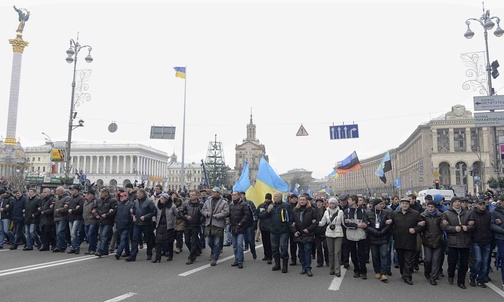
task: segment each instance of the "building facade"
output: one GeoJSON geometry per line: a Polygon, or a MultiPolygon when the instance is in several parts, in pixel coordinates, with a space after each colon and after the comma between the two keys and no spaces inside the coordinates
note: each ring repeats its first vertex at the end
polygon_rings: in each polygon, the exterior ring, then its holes
{"type": "MultiPolygon", "coordinates": [[[[151,187],[159,183],[165,185],[167,180],[168,156],[165,152],[161,151],[139,144],[88,144],[72,143],[72,156],[71,160],[72,174],[84,174],[89,183],[94,183],[99,186],[123,187],[128,183],[144,183],[144,186],[151,187]]],[[[43,175],[60,177],[64,175],[64,162],[51,162],[51,152],[52,147],[50,143],[42,146],[26,148],[26,155],[29,160],[31,167],[28,169],[43,175]]]]}
{"type": "Polygon", "coordinates": [[[385,184],[374,174],[387,150],[375,156],[360,161],[363,170],[354,171],[340,176],[336,179],[327,180],[328,186],[332,186],[338,192],[358,193],[370,196],[412,193],[435,186],[434,181],[438,180],[441,187],[454,189],[459,194],[464,193],[473,195],[483,191],[487,188],[486,183],[490,177],[496,177],[494,160],[497,149],[493,147],[492,133],[491,128],[485,127],[477,128],[471,112],[462,105],[454,105],[451,111],[424,124],[419,125],[406,141],[396,148],[389,150],[392,164],[392,171],[386,173],[387,182],[385,184]]]}

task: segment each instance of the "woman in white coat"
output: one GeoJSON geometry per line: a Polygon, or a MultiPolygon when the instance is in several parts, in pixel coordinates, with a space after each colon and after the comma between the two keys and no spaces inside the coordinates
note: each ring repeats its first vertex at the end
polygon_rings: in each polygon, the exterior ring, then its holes
{"type": "Polygon", "coordinates": [[[341,277],[341,263],[340,265],[342,243],[344,235],[342,225],[343,227],[343,211],[339,209],[338,204],[338,200],[334,197],[329,199],[328,203],[329,207],[325,212],[319,223],[319,226],[327,226],[325,234],[327,242],[329,255],[330,271],[330,275],[336,275],[337,277],[341,277]]]}

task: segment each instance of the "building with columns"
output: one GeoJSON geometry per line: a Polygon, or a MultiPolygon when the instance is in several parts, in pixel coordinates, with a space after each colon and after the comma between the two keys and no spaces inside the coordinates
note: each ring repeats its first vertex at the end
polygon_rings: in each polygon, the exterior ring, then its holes
{"type": "MultiPolygon", "coordinates": [[[[476,128],[472,113],[462,105],[454,105],[451,111],[424,124],[419,125],[406,141],[394,149],[389,150],[392,164],[392,171],[386,173],[387,183],[385,184],[374,174],[383,157],[386,150],[370,158],[360,159],[362,170],[354,171],[340,176],[336,179],[327,180],[328,187],[334,187],[336,192],[358,193],[372,196],[389,195],[408,192],[416,192],[434,186],[434,181],[438,179],[441,187],[450,188],[470,194],[476,194],[487,189],[486,183],[490,177],[496,178],[495,161],[495,153],[498,149],[493,147],[492,130],[487,127],[476,128]],[[401,187],[394,186],[394,180],[400,179],[401,187]]],[[[498,129],[497,134],[502,134],[502,129],[498,129]]]]}
{"type": "MultiPolygon", "coordinates": [[[[151,187],[159,183],[165,186],[167,179],[168,157],[167,153],[139,144],[85,144],[72,142],[72,154],[71,165],[73,173],[85,174],[88,181],[100,186],[123,187],[128,183],[144,183],[146,187],[151,187]]],[[[30,159],[31,171],[38,171],[42,173],[53,174],[53,176],[64,176],[64,162],[51,163],[50,152],[52,148],[50,144],[42,146],[26,148],[26,155],[30,159]]]]}

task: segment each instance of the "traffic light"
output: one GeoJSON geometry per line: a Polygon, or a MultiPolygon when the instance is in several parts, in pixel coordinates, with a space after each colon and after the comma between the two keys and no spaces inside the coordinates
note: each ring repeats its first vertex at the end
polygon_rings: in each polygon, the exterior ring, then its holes
{"type": "Polygon", "coordinates": [[[439,189],[439,179],[435,179],[434,182],[436,190],[437,189],[439,189]]]}
{"type": "Polygon", "coordinates": [[[499,76],[499,72],[498,72],[497,68],[500,67],[500,66],[497,60],[491,63],[491,74],[494,79],[495,79],[499,76]]]}

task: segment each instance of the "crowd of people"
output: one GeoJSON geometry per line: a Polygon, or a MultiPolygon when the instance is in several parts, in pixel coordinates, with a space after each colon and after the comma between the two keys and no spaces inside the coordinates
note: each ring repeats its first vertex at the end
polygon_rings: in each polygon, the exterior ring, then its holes
{"type": "Polygon", "coordinates": [[[287,273],[290,267],[301,264],[300,274],[312,277],[312,260],[318,267],[329,266],[329,275],[342,277],[342,268],[349,269],[351,260],[354,278],[368,279],[368,265],[378,281],[387,283],[392,275],[392,266],[398,269],[405,284],[413,285],[413,274],[423,264],[424,277],[434,286],[444,277],[443,264],[447,262],[447,281],[465,290],[468,271],[469,286],[485,288],[490,279],[492,252],[497,247],[494,266],[500,270],[504,281],[504,261],[500,260],[504,252],[504,197],[485,195],[473,200],[457,197],[447,200],[440,194],[424,196],[425,203],[421,204],[413,193],[401,199],[397,196],[368,199],[363,196],[345,194],[328,198],[313,198],[306,194],[299,195],[289,194],[285,200],[281,192],[267,193],[262,203],[257,206],[246,198],[245,192],[234,191],[225,195],[218,186],[210,190],[190,191],[187,196],[182,192],[165,192],[159,184],[151,191],[129,185],[113,193],[105,186],[97,192],[91,188],[83,192],[80,186],[50,188],[44,188],[39,195],[33,187],[26,191],[0,189],[0,249],[7,243],[12,251],[23,245],[22,251],[47,251],[72,254],[82,253],[99,257],[112,253],[117,260],[136,261],[140,249],[146,247],[147,260],[158,264],[164,256],[169,262],[186,247],[188,251],[187,265],[193,264],[208,245],[210,266],[216,266],[224,246],[232,246],[234,257],[233,267],[244,269],[244,251],[249,249],[253,259],[257,258],[256,241],[263,241],[263,261],[272,265],[271,270],[287,273]]]}

